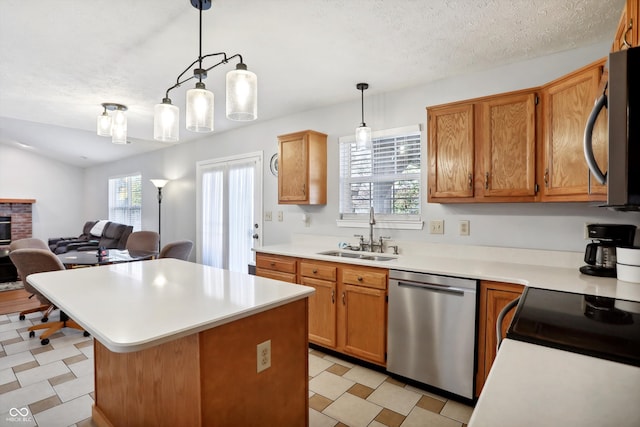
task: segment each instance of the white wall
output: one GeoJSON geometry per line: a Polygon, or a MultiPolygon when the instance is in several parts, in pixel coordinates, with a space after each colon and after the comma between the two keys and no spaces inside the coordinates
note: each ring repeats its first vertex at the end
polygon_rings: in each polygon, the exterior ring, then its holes
{"type": "Polygon", "coordinates": [[[82,210],[84,202],[84,170],[39,155],[34,151],[16,148],[0,143],[0,198],[36,199],[36,203],[32,204],[33,236],[46,241],[49,237],[64,236],[78,236],[82,231],[82,226],[86,220],[82,210]]]}
{"type": "MultiPolygon", "coordinates": [[[[143,229],[157,229],[157,211],[156,190],[147,179],[156,177],[171,179],[164,191],[163,208],[163,242],[184,238],[196,239],[195,208],[195,165],[197,161],[262,150],[264,154],[264,210],[273,212],[274,221],[264,223],[264,245],[290,242],[292,233],[343,236],[346,241],[354,241],[353,233],[362,233],[363,229],[337,228],[339,188],[338,137],[352,133],[360,120],[360,100],[354,90],[354,101],[269,121],[259,121],[247,127],[219,134],[213,134],[195,142],[177,145],[162,150],[86,170],[85,199],[85,218],[105,217],[107,213],[106,184],[108,177],[126,173],[142,172],[144,182],[143,229]],[[306,129],[313,129],[328,134],[328,201],[326,206],[277,205],[277,179],[269,173],[268,161],[277,150],[277,135],[306,129]],[[303,211],[311,215],[310,228],[305,228],[301,220],[303,211]],[[277,222],[277,211],[284,211],[284,222],[277,222]]],[[[445,219],[445,235],[431,235],[426,232],[378,230],[375,235],[390,235],[399,240],[580,251],[584,248],[583,231],[585,222],[607,222],[640,224],[640,214],[613,212],[585,203],[474,204],[454,205],[427,204],[423,196],[423,219],[445,219]],[[463,237],[457,236],[457,223],[459,219],[471,220],[471,236],[463,237]]],[[[602,44],[463,76],[455,76],[423,86],[364,97],[366,122],[375,130],[391,128],[420,123],[423,128],[424,173],[426,169],[426,106],[538,86],[607,55],[610,43],[602,44]]],[[[261,108],[268,108],[268,101],[264,101],[261,108]]],[[[369,82],[373,91],[376,82],[369,82]]]]}

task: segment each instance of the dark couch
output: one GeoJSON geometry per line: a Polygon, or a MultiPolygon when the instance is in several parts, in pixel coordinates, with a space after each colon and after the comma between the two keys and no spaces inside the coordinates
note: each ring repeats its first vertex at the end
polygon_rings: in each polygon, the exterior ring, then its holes
{"type": "Polygon", "coordinates": [[[84,224],[82,232],[78,237],[64,237],[48,238],[48,245],[52,252],[57,253],[57,254],[66,252],[66,245],[73,243],[78,243],[87,242],[92,239],[97,239],[97,236],[92,236],[90,233],[91,230],[98,221],[97,220],[93,221],[88,221],[84,224]]]}
{"type": "Polygon", "coordinates": [[[82,251],[89,250],[94,250],[99,247],[103,247],[109,249],[125,249],[128,238],[133,230],[133,226],[112,222],[108,222],[103,229],[101,236],[95,236],[88,233],[88,239],[85,235],[88,226],[89,233],[97,221],[94,221],[92,226],[87,225],[92,221],[88,221],[83,228],[83,234],[76,239],[66,240],[62,240],[52,243],[53,238],[49,240],[50,248],[54,253],[59,254],[74,250],[82,251]]]}

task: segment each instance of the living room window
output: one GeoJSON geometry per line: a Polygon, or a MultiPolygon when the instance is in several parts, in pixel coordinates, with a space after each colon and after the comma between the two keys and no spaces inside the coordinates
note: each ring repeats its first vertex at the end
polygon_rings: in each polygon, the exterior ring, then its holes
{"type": "Polygon", "coordinates": [[[350,227],[368,226],[370,207],[374,208],[377,223],[385,222],[385,228],[421,228],[421,149],[420,142],[421,136],[420,127],[417,125],[374,132],[372,134],[372,143],[370,147],[358,147],[353,136],[340,137],[340,218],[337,225],[344,227],[350,227]]]}
{"type": "Polygon", "coordinates": [[[140,174],[109,178],[109,219],[110,221],[133,226],[133,231],[141,230],[142,181],[140,174]]]}

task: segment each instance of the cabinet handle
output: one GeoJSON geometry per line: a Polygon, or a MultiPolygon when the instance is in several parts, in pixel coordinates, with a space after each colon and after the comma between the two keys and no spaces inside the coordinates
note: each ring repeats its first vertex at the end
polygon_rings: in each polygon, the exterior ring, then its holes
{"type": "Polygon", "coordinates": [[[313,269],[312,272],[313,274],[317,274],[317,269],[313,269]]]}
{"type": "Polygon", "coordinates": [[[468,176],[468,183],[469,189],[472,189],[473,187],[473,177],[472,173],[469,173],[468,176]]]}
{"type": "Polygon", "coordinates": [[[342,295],[342,299],[343,305],[346,305],[346,299],[345,292],[343,292],[342,295]]]}
{"type": "Polygon", "coordinates": [[[486,172],[485,177],[485,189],[488,190],[489,188],[489,172],[486,172]]]}
{"type": "Polygon", "coordinates": [[[302,187],[303,196],[307,197],[306,196],[306,183],[303,183],[303,189],[302,187]]]}
{"type": "Polygon", "coordinates": [[[363,281],[363,277],[359,276],[357,277],[357,281],[362,282],[363,281]]]}
{"type": "Polygon", "coordinates": [[[331,300],[332,304],[335,304],[335,290],[332,290],[331,295],[331,300]]]}
{"type": "Polygon", "coordinates": [[[629,25],[625,32],[623,36],[623,46],[628,49],[632,47],[630,43],[627,40],[627,34],[632,30],[633,26],[633,19],[630,19],[629,25]]]}
{"type": "Polygon", "coordinates": [[[549,179],[549,170],[547,167],[545,170],[544,179],[545,187],[547,187],[548,189],[549,179]]]}

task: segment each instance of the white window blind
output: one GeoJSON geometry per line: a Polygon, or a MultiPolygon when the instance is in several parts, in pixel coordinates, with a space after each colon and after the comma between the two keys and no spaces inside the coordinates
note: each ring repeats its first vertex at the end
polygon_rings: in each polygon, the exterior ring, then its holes
{"type": "Polygon", "coordinates": [[[109,219],[110,221],[133,226],[133,230],[137,231],[141,230],[142,182],[140,174],[124,176],[109,179],[109,219]]]}
{"type": "Polygon", "coordinates": [[[340,137],[340,219],[356,219],[360,216],[368,215],[372,205],[377,218],[389,220],[419,220],[421,207],[421,163],[420,130],[418,126],[413,126],[374,132],[372,136],[372,145],[368,148],[358,148],[353,137],[340,137]]]}

